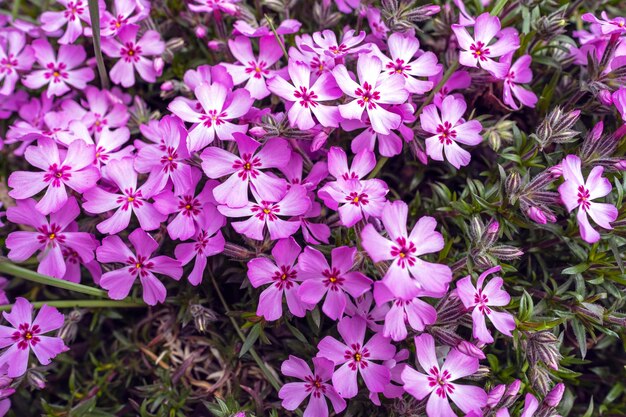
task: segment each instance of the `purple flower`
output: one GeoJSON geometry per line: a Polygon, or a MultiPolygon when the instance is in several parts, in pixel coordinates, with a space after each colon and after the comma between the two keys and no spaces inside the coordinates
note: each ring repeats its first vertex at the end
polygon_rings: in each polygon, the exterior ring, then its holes
{"type": "Polygon", "coordinates": [[[326,295],[322,310],[327,316],[334,320],[338,320],[343,316],[348,298],[348,294],[355,298],[364,294],[370,289],[372,281],[360,272],[353,270],[357,249],[345,246],[334,248],[331,252],[332,266],[329,266],[327,261],[323,254],[317,250],[307,246],[299,258],[298,268],[300,277],[303,281],[298,291],[301,300],[308,304],[316,305],[326,295]]]}
{"type": "Polygon", "coordinates": [[[361,120],[364,111],[367,111],[372,127],[377,133],[389,134],[391,129],[397,129],[402,121],[401,116],[391,112],[381,106],[387,104],[401,104],[408,100],[408,92],[405,88],[405,82],[403,77],[390,77],[382,76],[381,72],[383,68],[381,60],[377,56],[361,54],[357,62],[358,84],[352,79],[344,65],[338,65],[333,70],[333,74],[337,83],[344,93],[355,100],[338,106],[341,116],[347,119],[354,119],[361,120]]]}
{"type": "Polygon", "coordinates": [[[32,47],[35,52],[35,58],[42,69],[38,69],[33,71],[23,79],[22,83],[27,87],[31,89],[38,89],[47,84],[47,96],[60,96],[70,91],[70,86],[80,90],[85,89],[88,82],[94,80],[94,72],[90,67],[76,68],[86,61],[86,53],[84,48],[79,45],[61,45],[57,57],[54,52],[51,46],[46,39],[38,39],[32,42],[32,47]]]}
{"type": "Polygon", "coordinates": [[[156,230],[167,217],[156,210],[148,200],[154,194],[147,183],[137,188],[137,173],[133,166],[133,157],[127,157],[120,160],[113,160],[103,168],[103,177],[116,186],[119,191],[115,192],[108,191],[101,187],[94,187],[84,194],[85,201],[82,206],[88,213],[102,213],[117,209],[113,215],[96,226],[101,233],[115,234],[127,228],[131,218],[131,214],[135,213],[143,230],[156,230]]]}
{"type": "Polygon", "coordinates": [[[269,175],[263,171],[268,168],[281,167],[287,164],[291,152],[286,141],[278,138],[268,140],[261,149],[261,144],[253,139],[238,132],[234,137],[238,147],[239,157],[219,147],[210,147],[204,150],[201,156],[203,169],[208,178],[217,179],[229,175],[228,179],[214,189],[214,196],[218,203],[234,208],[250,206],[248,199],[248,187],[252,187],[262,201],[269,202],[276,202],[282,198],[287,188],[286,181],[269,175]]]}
{"type": "Polygon", "coordinates": [[[107,11],[101,14],[101,35],[104,37],[111,37],[115,36],[124,28],[128,25],[137,23],[148,17],[150,13],[150,2],[146,0],[114,0],[114,13],[107,11]]]}
{"type": "Polygon", "coordinates": [[[414,94],[423,94],[429,91],[433,88],[433,82],[421,80],[416,77],[429,77],[437,75],[442,69],[442,65],[437,63],[437,58],[435,54],[431,52],[420,53],[417,58],[413,59],[419,51],[420,44],[418,39],[413,34],[393,33],[389,38],[387,42],[391,58],[388,57],[377,48],[375,50],[377,55],[382,61],[384,68],[384,76],[390,77],[395,76],[403,77],[405,81],[405,87],[408,92],[414,94]]]}
{"type": "Polygon", "coordinates": [[[420,121],[422,129],[434,135],[425,139],[427,153],[433,160],[442,161],[444,152],[448,161],[457,169],[468,164],[471,158],[471,154],[459,146],[457,142],[467,145],[478,145],[482,140],[481,132],[482,126],[478,120],[464,121],[463,116],[467,107],[465,101],[449,95],[443,101],[441,105],[441,118],[436,105],[432,104],[425,107],[420,117],[420,121]]]}
{"type": "MultiPolygon", "coordinates": [[[[105,130],[126,127],[129,117],[127,106],[125,105],[110,92],[105,90],[100,90],[92,86],[87,86],[84,91],[86,99],[82,105],[88,109],[81,117],[81,121],[89,128],[89,131],[99,135],[105,130]]],[[[82,107],[80,110],[76,109],[72,109],[73,112],[79,111],[83,111],[82,107]]],[[[74,101],[68,102],[74,104],[74,101]]]]}
{"type": "Polygon", "coordinates": [[[623,17],[618,17],[611,19],[609,19],[605,11],[601,11],[601,19],[599,19],[591,13],[586,13],[582,15],[581,19],[584,21],[598,24],[601,32],[604,35],[615,34],[619,34],[621,35],[626,34],[626,19],[623,17]]]}
{"type": "Polygon", "coordinates": [[[362,245],[374,262],[380,262],[386,260],[393,261],[382,280],[394,296],[409,299],[416,296],[422,291],[441,295],[445,293],[453,275],[447,265],[431,263],[421,260],[418,256],[439,251],[444,248],[444,241],[442,235],[435,231],[436,222],[434,218],[426,216],[419,218],[409,236],[406,226],[408,211],[408,206],[403,201],[396,201],[392,203],[387,203],[382,213],[382,220],[389,238],[382,237],[371,224],[366,225],[361,234],[362,245]]]}
{"type": "Polygon", "coordinates": [[[91,234],[77,231],[75,220],[81,212],[75,198],[71,197],[57,212],[52,214],[49,221],[37,210],[34,199],[18,200],[17,205],[7,210],[7,219],[16,224],[22,224],[32,227],[36,231],[15,231],[8,235],[6,242],[7,247],[10,251],[8,256],[12,261],[19,262],[25,261],[38,251],[42,251],[39,257],[38,273],[59,278],[65,278],[67,267],[64,259],[68,253],[76,254],[83,263],[88,263],[94,260],[94,250],[98,247],[98,242],[91,234]]]}
{"type": "Polygon", "coordinates": [[[245,89],[249,92],[251,97],[255,99],[262,99],[271,94],[266,85],[266,79],[271,77],[277,72],[270,69],[282,56],[282,51],[280,46],[274,35],[271,34],[266,36],[261,37],[259,41],[259,54],[257,59],[254,55],[251,41],[248,37],[242,36],[238,36],[228,42],[230,50],[233,55],[239,64],[221,63],[232,77],[235,85],[246,82],[245,89]]]}
{"type": "Polygon", "coordinates": [[[100,285],[107,290],[110,298],[120,300],[128,295],[138,276],[143,288],[143,299],[149,306],[164,302],[166,295],[166,288],[156,277],[154,273],[165,275],[179,281],[183,272],[180,262],[166,256],[151,256],[157,249],[159,245],[151,236],[141,229],[135,229],[128,237],[135,250],[134,254],[118,236],[110,236],[105,238],[100,246],[96,251],[98,261],[102,263],[120,263],[127,266],[103,274],[100,281],[100,285]]]}
{"type": "MultiPolygon", "coordinates": [[[[383,321],[390,307],[385,303],[379,306],[374,303],[374,297],[373,292],[369,291],[354,300],[354,304],[349,298],[346,305],[345,314],[351,317],[357,316],[363,318],[366,322],[368,328],[375,332],[381,332],[384,326],[377,322],[383,321]]],[[[376,283],[374,285],[376,288],[376,283]]]]}
{"type": "MultiPolygon", "coordinates": [[[[515,100],[516,98],[522,106],[534,107],[538,99],[534,92],[519,85],[530,83],[532,79],[532,72],[530,69],[531,59],[531,55],[522,55],[509,69],[508,74],[504,77],[503,94],[503,101],[513,109],[517,110],[521,107],[515,100]]],[[[513,52],[502,57],[501,61],[510,64],[512,59],[513,52]]]]}
{"type": "Polygon", "coordinates": [[[0,355],[0,366],[7,365],[8,369],[7,375],[12,378],[20,377],[25,373],[28,365],[30,349],[32,350],[40,363],[44,365],[50,364],[51,360],[59,354],[69,350],[60,337],[43,336],[46,333],[58,329],[63,325],[64,317],[56,308],[43,305],[34,320],[32,319],[33,307],[26,299],[18,296],[10,313],[4,312],[3,315],[12,327],[0,326],[0,348],[10,347],[0,355]]]}
{"type": "Polygon", "coordinates": [[[621,87],[611,94],[611,100],[614,105],[621,115],[622,121],[626,122],[626,88],[621,87]]]}
{"type": "Polygon", "coordinates": [[[31,46],[25,45],[26,41],[25,35],[18,31],[8,31],[6,34],[6,43],[0,44],[0,81],[4,80],[0,92],[1,95],[11,95],[14,91],[15,86],[21,75],[25,72],[30,70],[35,60],[35,52],[31,46]]]}
{"type": "MultiPolygon", "coordinates": [[[[67,25],[66,31],[58,40],[58,44],[73,44],[83,33],[83,27],[81,21],[91,24],[89,9],[87,0],[55,0],[59,3],[66,9],[62,11],[49,11],[43,12],[40,18],[42,24],[41,28],[49,35],[53,35],[62,27],[67,25]]],[[[104,2],[99,2],[99,8],[104,9],[104,2]]]]}
{"type": "Polygon", "coordinates": [[[375,362],[392,359],[395,353],[395,347],[391,344],[389,339],[378,333],[373,336],[365,343],[366,321],[358,317],[351,318],[345,317],[339,321],[338,330],[344,342],[338,340],[330,336],[326,336],[318,345],[319,352],[317,356],[326,358],[334,362],[335,367],[341,365],[334,373],[332,377],[333,385],[342,398],[353,398],[358,393],[357,373],[361,375],[368,390],[373,393],[383,392],[385,388],[389,383],[391,377],[389,369],[385,366],[375,362]]]}
{"type": "Polygon", "coordinates": [[[305,382],[295,382],[287,383],[281,387],[278,396],[283,400],[282,405],[285,409],[293,411],[308,397],[310,397],[308,405],[304,412],[304,417],[328,417],[328,405],[326,399],[330,400],[335,412],[339,413],[346,408],[346,404],[345,399],[341,398],[333,386],[327,383],[332,377],[334,366],[333,362],[327,359],[320,357],[316,357],[312,359],[314,366],[314,372],[312,372],[308,364],[303,360],[297,357],[290,355],[288,360],[284,361],[281,367],[281,371],[283,375],[300,379],[305,382]]]}
{"type": "Polygon", "coordinates": [[[298,292],[300,278],[295,264],[301,249],[293,238],[289,237],[278,241],[272,250],[273,263],[269,258],[264,257],[252,259],[248,264],[248,271],[247,275],[253,287],[257,288],[262,285],[270,284],[260,295],[258,306],[256,314],[270,321],[276,320],[283,316],[283,295],[285,296],[289,310],[294,316],[304,317],[307,310],[313,309],[311,306],[301,301],[298,292]]]}
{"type": "Polygon", "coordinates": [[[314,51],[321,55],[325,55],[333,58],[337,62],[342,62],[342,58],[349,54],[359,54],[363,52],[369,52],[370,48],[369,44],[358,46],[364,39],[366,35],[363,30],[355,37],[355,30],[347,30],[339,43],[335,34],[332,30],[327,29],[321,32],[315,32],[311,38],[303,38],[303,45],[306,49],[314,51]]]}
{"type": "Polygon", "coordinates": [[[152,83],[156,82],[156,78],[159,74],[155,69],[153,63],[148,57],[161,55],[165,49],[165,45],[157,31],[151,30],[146,31],[142,36],[140,40],[137,40],[139,26],[131,24],[127,24],[117,35],[119,42],[112,38],[106,38],[102,40],[102,50],[107,56],[119,59],[109,72],[112,81],[125,87],[132,87],[135,83],[135,70],[139,73],[140,77],[147,82],[152,83]]]}
{"type": "Polygon", "coordinates": [[[487,404],[487,394],[483,389],[476,386],[466,385],[461,385],[454,383],[457,379],[474,374],[478,370],[479,364],[478,359],[466,355],[455,349],[451,349],[447,355],[443,367],[438,364],[433,337],[427,333],[415,337],[416,358],[424,372],[419,372],[408,366],[404,368],[401,375],[405,391],[419,400],[429,397],[426,407],[427,416],[448,417],[456,417],[457,415],[452,409],[449,403],[450,398],[465,414],[473,411],[478,412],[487,404]]]}
{"type": "Polygon", "coordinates": [[[327,127],[338,127],[340,118],[338,107],[320,104],[320,101],[336,100],[343,94],[330,73],[323,73],[311,86],[311,70],[307,65],[290,59],[288,66],[289,75],[292,83],[288,82],[277,74],[267,82],[269,90],[290,103],[291,107],[288,112],[291,127],[296,126],[301,130],[311,129],[315,124],[312,115],[313,113],[321,125],[327,127]]]}
{"type": "Polygon", "coordinates": [[[130,133],[129,129],[125,127],[114,130],[104,129],[98,136],[96,141],[95,162],[96,166],[100,167],[113,160],[120,160],[126,157],[131,157],[133,153],[134,148],[131,144],[121,149],[120,148],[127,143],[130,137],[130,133]]]}
{"type": "Polygon", "coordinates": [[[241,0],[191,0],[190,4],[188,5],[190,10],[197,13],[206,13],[213,14],[216,19],[220,19],[220,11],[230,15],[235,15],[239,13],[239,7],[234,3],[238,3],[241,0]]]}
{"type": "Polygon", "coordinates": [[[498,331],[508,336],[512,336],[511,331],[515,329],[515,318],[509,313],[496,311],[490,307],[497,306],[499,307],[508,305],[510,301],[510,297],[508,293],[502,289],[503,281],[501,277],[496,277],[491,280],[483,287],[484,281],[488,275],[501,271],[500,265],[483,272],[479,277],[475,288],[471,281],[471,276],[467,276],[457,282],[457,294],[467,309],[472,310],[473,328],[473,336],[484,343],[493,343],[494,339],[488,330],[485,323],[485,317],[488,317],[498,331]]]}
{"type": "Polygon", "coordinates": [[[229,121],[242,117],[249,111],[253,101],[248,90],[238,89],[232,92],[232,88],[219,82],[214,82],[210,84],[203,83],[194,90],[198,102],[195,106],[187,99],[180,97],[176,98],[168,107],[171,112],[187,122],[193,123],[187,139],[187,147],[190,152],[200,151],[213,142],[216,136],[222,140],[233,140],[236,133],[242,134],[247,132],[248,125],[235,124],[229,121]]]}
{"type": "Polygon", "coordinates": [[[601,227],[605,229],[612,229],[611,222],[615,221],[618,215],[618,211],[616,207],[610,204],[593,202],[592,200],[608,195],[612,189],[611,182],[602,176],[604,168],[600,166],[594,167],[585,181],[582,174],[580,157],[573,155],[569,155],[562,161],[563,177],[566,181],[558,188],[561,199],[569,212],[578,207],[577,219],[581,236],[587,243],[596,243],[600,238],[600,234],[591,226],[587,214],[601,227]]]}
{"type": "Polygon", "coordinates": [[[175,194],[181,195],[190,189],[192,181],[191,168],[186,161],[190,158],[186,146],[186,138],[187,132],[182,121],[176,117],[168,115],[163,117],[159,122],[155,131],[161,139],[161,143],[157,145],[146,145],[140,149],[134,162],[135,169],[140,173],[151,173],[147,181],[154,193],[163,190],[169,181],[173,182],[175,194]]]}
{"type": "MultiPolygon", "coordinates": [[[[225,205],[218,206],[219,212],[228,217],[250,217],[246,220],[231,223],[232,227],[239,233],[256,240],[264,240],[263,232],[266,226],[272,240],[286,238],[294,234],[301,227],[301,221],[297,218],[307,212],[311,205],[306,188],[299,185],[293,185],[282,198],[275,202],[266,201],[260,198],[256,192],[252,192],[256,202],[248,201],[246,205],[236,208],[225,205]],[[296,217],[289,220],[283,220],[278,216],[296,217]]],[[[236,192],[231,189],[231,193],[236,192]]]]}
{"type": "Polygon", "coordinates": [[[58,211],[68,201],[66,186],[80,193],[84,192],[94,187],[100,176],[98,169],[93,164],[95,157],[95,147],[80,140],[76,140],[70,144],[62,162],[58,146],[52,139],[42,138],[38,140],[38,146],[29,146],[25,153],[26,160],[32,165],[42,170],[41,172],[19,171],[11,173],[7,183],[13,189],[9,194],[12,198],[19,199],[29,198],[46,188],[46,193],[36,206],[37,210],[44,215],[58,211]]]}
{"type": "MultiPolygon", "coordinates": [[[[444,84],[440,90],[435,94],[433,102],[435,104],[440,108],[443,100],[455,90],[463,90],[467,88],[471,85],[472,81],[470,74],[466,71],[455,71],[449,79],[444,84]]],[[[441,73],[430,78],[434,85],[438,84],[444,75],[441,73]]],[[[458,98],[463,100],[463,95],[459,93],[453,94],[458,98]]]]}
{"type": "Polygon", "coordinates": [[[472,38],[465,27],[457,24],[453,24],[452,28],[462,50],[459,56],[459,62],[463,65],[475,68],[479,66],[501,80],[507,75],[508,69],[508,64],[503,62],[497,62],[492,59],[515,51],[519,46],[519,38],[516,32],[507,32],[501,35],[500,39],[496,43],[489,45],[495,36],[502,32],[499,18],[486,12],[477,17],[474,26],[474,37],[472,38]]]}

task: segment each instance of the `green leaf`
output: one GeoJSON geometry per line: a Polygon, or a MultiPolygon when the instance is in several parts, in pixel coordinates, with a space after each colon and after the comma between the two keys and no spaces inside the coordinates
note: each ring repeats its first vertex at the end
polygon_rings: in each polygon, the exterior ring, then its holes
{"type": "Polygon", "coordinates": [[[561,274],[568,275],[572,275],[581,273],[587,270],[590,266],[588,263],[580,263],[578,265],[564,269],[561,274]]]}
{"type": "Polygon", "coordinates": [[[248,334],[242,346],[239,356],[241,358],[244,354],[248,352],[258,339],[262,329],[260,323],[258,323],[253,326],[251,330],[248,334]]]}
{"type": "Polygon", "coordinates": [[[575,335],[578,343],[582,358],[585,358],[587,351],[586,329],[585,329],[584,325],[581,321],[577,319],[573,319],[571,323],[572,328],[575,335]]]}
{"type": "Polygon", "coordinates": [[[103,89],[109,89],[109,83],[108,74],[105,66],[101,48],[99,4],[99,0],[88,0],[89,10],[92,30],[93,36],[92,34],[94,48],[94,52],[101,81],[101,85],[103,89]]]}

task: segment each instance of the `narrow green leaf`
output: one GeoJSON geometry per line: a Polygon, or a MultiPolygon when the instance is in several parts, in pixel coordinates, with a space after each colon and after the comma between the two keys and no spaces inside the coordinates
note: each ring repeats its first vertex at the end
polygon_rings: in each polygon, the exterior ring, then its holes
{"type": "Polygon", "coordinates": [[[238,357],[241,357],[248,352],[258,339],[261,332],[261,326],[258,322],[257,324],[253,326],[251,330],[248,334],[243,344],[240,352],[238,357]]]}
{"type": "Polygon", "coordinates": [[[581,358],[585,358],[587,351],[586,330],[582,322],[578,319],[574,319],[571,323],[572,328],[577,340],[581,354],[581,358]]]}
{"type": "Polygon", "coordinates": [[[94,48],[94,52],[97,63],[98,70],[101,82],[101,87],[104,89],[109,89],[109,83],[108,74],[105,66],[101,49],[99,4],[99,0],[88,0],[91,24],[93,36],[92,36],[94,48]]]}

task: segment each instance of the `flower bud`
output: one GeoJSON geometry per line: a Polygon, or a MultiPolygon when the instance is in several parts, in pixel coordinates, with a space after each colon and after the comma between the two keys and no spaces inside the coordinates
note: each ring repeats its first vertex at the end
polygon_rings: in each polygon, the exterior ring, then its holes
{"type": "Polygon", "coordinates": [[[508,386],[505,395],[510,396],[515,396],[518,394],[521,387],[521,382],[520,380],[516,380],[508,386]]]}
{"type": "Polygon", "coordinates": [[[226,242],[224,248],[223,254],[228,257],[244,260],[251,259],[255,257],[255,253],[241,246],[228,242],[226,242]]]}
{"type": "Polygon", "coordinates": [[[620,161],[614,164],[615,169],[619,170],[620,171],[625,171],[626,169],[626,160],[620,160],[620,161]]]}
{"type": "Polygon", "coordinates": [[[607,106],[611,106],[613,103],[612,95],[610,91],[608,90],[603,90],[598,93],[598,99],[603,105],[607,106]]]}
{"type": "Polygon", "coordinates": [[[501,260],[511,260],[516,259],[522,256],[524,252],[518,248],[508,245],[498,245],[500,246],[495,246],[489,249],[489,253],[493,256],[501,260]]]}
{"type": "Polygon", "coordinates": [[[508,176],[505,181],[505,188],[507,195],[511,196],[515,194],[519,189],[521,182],[521,178],[520,174],[516,171],[512,171],[508,176]]]}
{"type": "Polygon", "coordinates": [[[33,389],[37,389],[41,390],[45,388],[47,382],[43,373],[35,369],[28,370],[26,375],[26,379],[28,383],[33,389]]]}
{"type": "Polygon", "coordinates": [[[165,82],[160,86],[161,91],[170,92],[168,91],[173,91],[174,87],[174,83],[171,81],[169,80],[165,82]]]}
{"type": "Polygon", "coordinates": [[[223,44],[223,42],[215,40],[212,40],[207,43],[207,47],[212,51],[218,51],[222,48],[223,44]]]}
{"type": "Polygon", "coordinates": [[[158,77],[159,76],[163,73],[162,72],[164,67],[164,62],[163,58],[159,57],[156,57],[153,62],[153,67],[158,77]]]}
{"type": "Polygon", "coordinates": [[[506,388],[504,384],[499,384],[490,391],[489,390],[487,401],[487,406],[491,408],[495,407],[500,401],[505,392],[506,388]]]}
{"type": "Polygon", "coordinates": [[[82,313],[78,310],[74,310],[69,313],[61,328],[59,330],[57,336],[63,339],[67,344],[71,344],[75,340],[78,330],[78,324],[82,318],[82,313]]]}
{"type": "Polygon", "coordinates": [[[544,401],[545,404],[551,407],[557,407],[560,403],[564,393],[565,387],[564,383],[558,383],[548,394],[545,398],[544,401]]]}
{"type": "Polygon", "coordinates": [[[465,341],[460,342],[456,347],[459,351],[465,354],[474,358],[481,359],[481,360],[486,358],[482,350],[475,345],[469,342],[464,340],[465,341]]]}
{"type": "Polygon", "coordinates": [[[250,135],[257,138],[261,138],[265,136],[267,133],[267,132],[263,127],[259,126],[255,126],[248,131],[250,135]]]}
{"type": "Polygon", "coordinates": [[[194,30],[195,35],[200,39],[202,39],[206,37],[207,33],[207,29],[203,26],[197,26],[194,30]]]}
{"type": "Polygon", "coordinates": [[[194,327],[201,333],[205,333],[210,323],[217,321],[217,315],[214,311],[203,306],[199,304],[191,304],[189,308],[189,312],[194,320],[194,327]]]}
{"type": "Polygon", "coordinates": [[[535,222],[539,224],[546,224],[547,220],[547,218],[545,214],[540,208],[533,206],[532,206],[526,213],[529,218],[535,222]]]}

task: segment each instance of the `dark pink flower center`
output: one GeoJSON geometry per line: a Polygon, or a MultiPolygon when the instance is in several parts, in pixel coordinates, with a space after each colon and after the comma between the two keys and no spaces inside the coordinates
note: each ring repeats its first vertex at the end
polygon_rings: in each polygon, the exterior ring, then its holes
{"type": "Polygon", "coordinates": [[[280,213],[280,208],[278,203],[274,203],[263,201],[259,204],[255,204],[251,209],[255,217],[262,221],[274,221],[278,219],[277,214],[280,213]]]}
{"type": "Polygon", "coordinates": [[[130,188],[123,191],[124,195],[118,196],[116,200],[117,204],[122,204],[121,209],[124,210],[128,210],[131,206],[134,208],[138,208],[142,206],[143,202],[142,191],[140,190],[135,191],[134,189],[130,188]]]}
{"type": "Polygon", "coordinates": [[[274,285],[280,290],[285,289],[289,289],[293,287],[297,273],[295,269],[290,266],[286,265],[281,265],[279,271],[275,271],[275,272],[272,278],[275,283],[274,285]]]}
{"type": "Polygon", "coordinates": [[[61,235],[62,230],[60,226],[53,223],[49,225],[43,225],[36,230],[39,232],[37,239],[39,243],[50,247],[54,247],[58,244],[63,244],[66,238],[62,233],[61,235]]]}
{"type": "Polygon", "coordinates": [[[93,126],[97,132],[100,132],[104,129],[102,128],[108,124],[108,123],[107,119],[102,115],[98,113],[94,113],[94,116],[95,120],[93,126]]]}
{"type": "Polygon", "coordinates": [[[323,281],[324,286],[329,288],[329,290],[334,291],[339,291],[343,284],[346,278],[340,277],[341,273],[338,269],[334,268],[329,269],[325,269],[321,274],[325,277],[323,281]]]}
{"type": "Polygon", "coordinates": [[[305,382],[305,388],[306,392],[311,392],[315,398],[319,398],[325,394],[326,390],[326,385],[322,381],[320,377],[316,375],[312,376],[307,376],[303,379],[307,382],[305,382]]]}
{"type": "Polygon", "coordinates": [[[172,147],[164,147],[163,145],[164,154],[161,158],[160,162],[163,166],[163,172],[170,173],[176,170],[178,166],[178,155],[176,149],[172,147]]]}
{"type": "Polygon", "coordinates": [[[240,172],[236,175],[244,181],[250,178],[256,178],[259,174],[258,168],[262,166],[260,158],[255,157],[251,154],[243,154],[242,157],[234,162],[232,167],[240,172]]]}
{"type": "Polygon", "coordinates": [[[482,61],[486,61],[490,53],[490,51],[483,42],[479,41],[470,46],[470,50],[473,56],[478,59],[482,61]]]}
{"type": "Polygon", "coordinates": [[[450,145],[456,137],[457,135],[456,131],[452,129],[451,122],[446,121],[442,124],[438,125],[436,130],[439,135],[439,142],[446,145],[450,145]]]}
{"type": "Polygon", "coordinates": [[[315,101],[318,97],[313,90],[307,91],[307,87],[301,86],[294,91],[294,95],[299,101],[300,105],[306,108],[310,107],[308,106],[314,107],[319,104],[315,101]]]}
{"type": "Polygon", "coordinates": [[[309,64],[311,69],[316,71],[316,75],[321,75],[326,69],[324,64],[318,57],[314,57],[310,62],[309,64]]]}
{"type": "Polygon", "coordinates": [[[95,157],[95,162],[99,161],[104,162],[108,161],[109,159],[108,151],[103,147],[102,146],[98,146],[96,150],[95,157]]]}
{"type": "Polygon", "coordinates": [[[415,244],[412,242],[407,242],[407,239],[403,237],[398,237],[396,240],[396,244],[393,245],[391,251],[391,256],[395,257],[398,261],[398,265],[402,268],[410,267],[414,265],[416,260],[415,254],[417,250],[415,244]]]}
{"type": "Polygon", "coordinates": [[[358,343],[353,343],[344,353],[344,359],[348,359],[349,367],[352,371],[356,371],[358,368],[365,369],[369,364],[367,359],[370,357],[370,353],[368,349],[363,347],[358,343]]]}
{"type": "Polygon", "coordinates": [[[266,68],[268,64],[264,61],[255,62],[255,61],[248,62],[248,67],[245,68],[245,72],[252,75],[255,78],[259,79],[269,74],[269,70],[266,68]]]}
{"type": "Polygon", "coordinates": [[[434,365],[429,371],[428,380],[430,388],[436,387],[435,394],[441,398],[446,398],[447,394],[453,393],[455,387],[450,383],[451,375],[446,369],[442,372],[434,365]]]}
{"type": "Polygon", "coordinates": [[[66,165],[60,166],[60,167],[55,163],[50,165],[47,173],[43,176],[44,182],[50,183],[53,187],[60,187],[64,181],[68,181],[71,176],[71,167],[66,165]]]}
{"type": "Polygon", "coordinates": [[[69,75],[67,71],[65,71],[67,67],[65,63],[59,63],[55,65],[55,63],[50,63],[46,66],[48,70],[44,75],[44,77],[49,80],[51,78],[54,83],[58,83],[63,81],[63,79],[68,79],[69,75]]]}
{"type": "Polygon", "coordinates": [[[486,294],[484,294],[482,288],[479,288],[475,294],[474,301],[477,305],[481,313],[486,314],[490,314],[491,312],[490,308],[488,306],[489,300],[486,294]]]}
{"type": "Polygon", "coordinates": [[[396,59],[395,63],[391,62],[387,63],[386,68],[390,70],[389,73],[391,75],[396,74],[400,74],[404,76],[405,78],[409,78],[408,77],[404,72],[406,71],[410,71],[412,66],[408,65],[404,65],[404,60],[400,59],[396,59]]]}
{"type": "Polygon", "coordinates": [[[341,44],[337,46],[333,46],[329,47],[329,51],[335,55],[345,54],[346,53],[348,49],[346,45],[342,43],[343,44],[341,44]]]}
{"type": "Polygon", "coordinates": [[[37,325],[30,325],[27,323],[21,323],[18,328],[12,335],[12,340],[17,343],[18,349],[22,350],[26,350],[30,346],[34,346],[41,341],[37,335],[41,333],[41,328],[37,325]]]}
{"type": "Polygon", "coordinates": [[[380,93],[377,91],[372,91],[374,87],[368,84],[370,83],[366,82],[354,92],[357,97],[357,102],[361,107],[365,107],[367,104],[367,108],[370,109],[376,108],[376,101],[380,99],[380,93]]]}
{"type": "Polygon", "coordinates": [[[14,54],[9,54],[8,57],[5,57],[0,60],[0,74],[6,73],[9,74],[16,70],[13,68],[15,67],[19,64],[17,59],[15,58],[14,54]]]}
{"type": "Polygon", "coordinates": [[[78,15],[82,15],[85,9],[84,10],[83,4],[81,0],[79,0],[75,2],[69,2],[66,9],[64,13],[64,17],[70,21],[72,21],[76,20],[77,16],[78,15]]]}
{"type": "Polygon", "coordinates": [[[214,125],[218,126],[224,124],[225,122],[223,119],[227,117],[227,112],[222,112],[218,114],[217,110],[209,110],[207,114],[200,117],[205,127],[210,127],[214,125]]]}
{"type": "Polygon", "coordinates": [[[368,194],[364,193],[351,192],[348,196],[345,197],[345,200],[351,204],[357,206],[363,206],[368,204],[369,203],[368,194]]]}
{"type": "Polygon", "coordinates": [[[179,197],[178,209],[182,214],[184,216],[190,217],[193,216],[197,216],[200,214],[202,206],[200,202],[191,195],[187,195],[179,197]]]}
{"type": "Polygon", "coordinates": [[[205,231],[201,231],[198,235],[196,239],[196,241],[194,245],[194,249],[197,253],[201,254],[204,253],[205,248],[208,246],[210,239],[210,235],[205,231]]]}
{"type": "Polygon", "coordinates": [[[142,277],[146,277],[154,266],[154,263],[150,261],[147,257],[141,255],[137,255],[137,257],[128,257],[127,263],[129,266],[129,270],[130,274],[135,276],[138,275],[142,277]]]}
{"type": "Polygon", "coordinates": [[[123,15],[119,14],[116,18],[110,20],[109,25],[111,30],[115,32],[119,30],[122,26],[128,23],[128,19],[123,16],[123,15]]]}
{"type": "Polygon", "coordinates": [[[590,191],[587,189],[582,185],[581,184],[578,188],[578,203],[581,208],[586,211],[590,208],[590,191]]]}
{"type": "Polygon", "coordinates": [[[138,62],[141,55],[142,51],[141,47],[137,45],[132,42],[126,42],[120,51],[121,57],[127,62],[138,62]]]}

